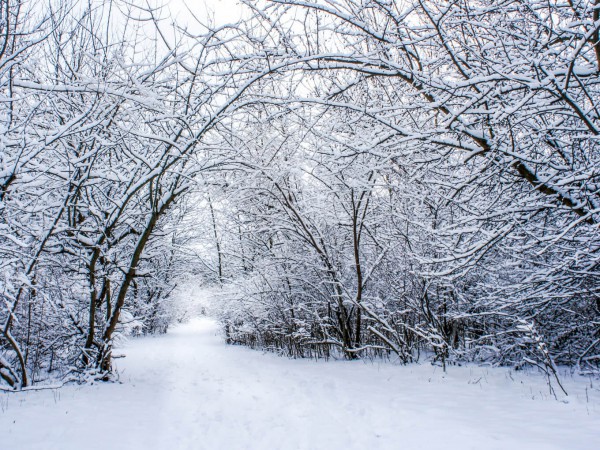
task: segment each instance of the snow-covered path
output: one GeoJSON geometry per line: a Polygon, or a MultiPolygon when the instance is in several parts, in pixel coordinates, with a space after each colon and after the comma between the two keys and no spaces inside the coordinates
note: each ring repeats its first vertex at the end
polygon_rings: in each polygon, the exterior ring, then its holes
{"type": "Polygon", "coordinates": [[[569,404],[549,399],[541,377],[511,375],[504,369],[452,368],[446,375],[428,365],[401,367],[396,365],[355,362],[321,362],[287,359],[238,347],[225,346],[218,334],[216,324],[208,319],[199,319],[175,329],[166,336],[133,340],[124,350],[128,358],[117,360],[122,384],[106,384],[22,393],[0,393],[0,450],[42,450],[262,449],[485,449],[568,450],[600,448],[600,409],[596,388],[588,388],[589,401],[584,399],[584,385],[571,379],[569,404]]]}

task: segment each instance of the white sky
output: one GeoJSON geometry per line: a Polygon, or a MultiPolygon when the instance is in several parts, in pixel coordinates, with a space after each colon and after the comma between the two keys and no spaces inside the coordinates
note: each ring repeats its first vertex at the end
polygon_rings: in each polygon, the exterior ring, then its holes
{"type": "Polygon", "coordinates": [[[241,18],[243,9],[238,0],[172,0],[167,3],[169,8],[180,23],[185,23],[192,19],[189,13],[188,8],[199,18],[203,20],[210,17],[214,17],[215,23],[218,25],[235,22],[241,18]]]}

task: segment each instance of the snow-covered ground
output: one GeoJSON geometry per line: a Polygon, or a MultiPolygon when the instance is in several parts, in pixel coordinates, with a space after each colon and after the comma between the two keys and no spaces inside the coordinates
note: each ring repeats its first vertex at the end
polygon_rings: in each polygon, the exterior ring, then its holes
{"type": "Polygon", "coordinates": [[[128,357],[118,360],[121,384],[101,384],[22,393],[0,393],[0,450],[43,450],[260,449],[426,449],[595,450],[600,448],[600,395],[595,383],[580,377],[565,379],[569,396],[566,402],[559,402],[549,395],[543,377],[512,372],[506,369],[451,367],[447,374],[427,364],[406,366],[361,362],[293,360],[238,347],[226,346],[218,335],[216,323],[208,319],[197,319],[186,325],[178,327],[165,336],[132,340],[124,350],[128,357]]]}

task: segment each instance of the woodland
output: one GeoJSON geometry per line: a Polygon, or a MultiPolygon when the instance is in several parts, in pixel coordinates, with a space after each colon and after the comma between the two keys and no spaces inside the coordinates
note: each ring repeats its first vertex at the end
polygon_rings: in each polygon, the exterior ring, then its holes
{"type": "Polygon", "coordinates": [[[600,374],[600,0],[244,0],[244,19],[219,26],[186,10],[186,21],[175,20],[167,7],[137,0],[0,0],[0,387],[16,391],[53,380],[111,379],[114,349],[126,336],[161,333],[184,317],[172,299],[179,288],[192,282],[219,292],[216,313],[226,341],[297,358],[390,359],[406,364],[424,360],[441,365],[471,363],[538,368],[554,379],[560,365],[591,376],[600,374]]]}

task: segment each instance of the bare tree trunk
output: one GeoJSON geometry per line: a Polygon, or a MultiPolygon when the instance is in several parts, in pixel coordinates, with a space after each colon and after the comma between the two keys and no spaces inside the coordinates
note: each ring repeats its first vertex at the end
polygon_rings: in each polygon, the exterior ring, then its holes
{"type": "Polygon", "coordinates": [[[219,283],[223,284],[223,272],[222,255],[220,242],[217,229],[217,225],[213,206],[212,201],[210,195],[208,195],[208,202],[210,210],[213,229],[215,244],[217,252],[218,264],[218,275],[219,283]]]}

